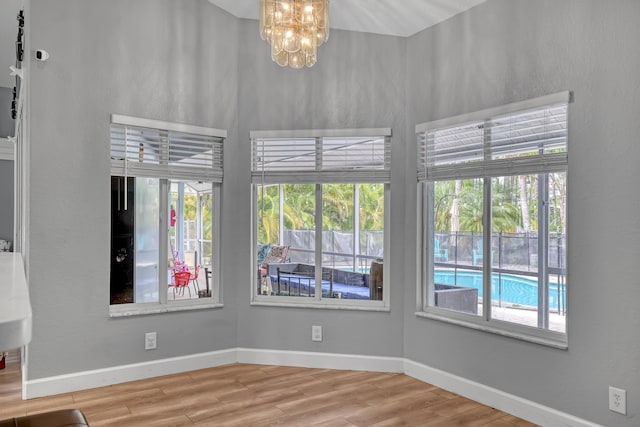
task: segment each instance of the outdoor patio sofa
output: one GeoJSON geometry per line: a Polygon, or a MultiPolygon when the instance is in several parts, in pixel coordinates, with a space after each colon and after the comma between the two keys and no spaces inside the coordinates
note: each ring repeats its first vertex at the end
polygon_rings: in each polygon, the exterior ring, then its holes
{"type": "Polygon", "coordinates": [[[478,290],[474,288],[465,287],[435,283],[435,306],[452,310],[473,314],[477,314],[478,298],[478,290]]]}
{"type": "MultiPolygon", "coordinates": [[[[269,263],[268,268],[268,274],[271,280],[273,292],[288,295],[313,296],[315,292],[315,266],[301,263],[269,263]]],[[[322,275],[322,293],[327,297],[331,291],[333,298],[356,299],[370,299],[369,284],[369,274],[341,270],[324,267],[322,275]]]]}
{"type": "MultiPolygon", "coordinates": [[[[272,292],[276,294],[298,296],[313,296],[315,292],[315,266],[302,263],[270,263],[266,269],[271,282],[272,292]]],[[[322,276],[322,292],[326,298],[331,292],[333,298],[353,299],[366,300],[370,299],[370,274],[355,272],[323,267],[322,276]]],[[[478,289],[472,288],[441,284],[435,284],[435,306],[443,308],[476,314],[478,301],[478,289]]]]}

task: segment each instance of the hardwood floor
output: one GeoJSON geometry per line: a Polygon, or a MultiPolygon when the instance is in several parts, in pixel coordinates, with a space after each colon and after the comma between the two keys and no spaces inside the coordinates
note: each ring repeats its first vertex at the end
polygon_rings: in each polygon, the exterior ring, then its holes
{"type": "Polygon", "coordinates": [[[16,352],[11,352],[6,369],[0,371],[0,419],[66,408],[77,408],[83,411],[92,427],[103,426],[253,426],[462,426],[527,427],[533,424],[404,375],[397,374],[240,364],[235,364],[25,401],[21,400],[19,357],[16,352]]]}

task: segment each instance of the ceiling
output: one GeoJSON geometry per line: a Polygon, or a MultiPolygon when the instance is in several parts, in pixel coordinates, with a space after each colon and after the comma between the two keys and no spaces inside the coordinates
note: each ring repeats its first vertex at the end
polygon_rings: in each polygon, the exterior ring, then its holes
{"type": "MultiPolygon", "coordinates": [[[[487,0],[332,0],[330,10],[330,28],[407,37],[464,11],[487,0]]],[[[17,26],[16,15],[22,4],[22,0],[0,0],[0,87],[14,87],[14,78],[9,76],[9,66],[15,64],[15,42],[17,35],[17,26]]],[[[213,4],[227,11],[238,18],[257,19],[260,0],[208,0],[213,4]]]]}
{"type": "MultiPolygon", "coordinates": [[[[330,27],[337,29],[407,37],[438,23],[481,3],[487,0],[332,0],[330,4],[330,27]]],[[[208,0],[239,18],[258,19],[259,0],[208,0]]]]}

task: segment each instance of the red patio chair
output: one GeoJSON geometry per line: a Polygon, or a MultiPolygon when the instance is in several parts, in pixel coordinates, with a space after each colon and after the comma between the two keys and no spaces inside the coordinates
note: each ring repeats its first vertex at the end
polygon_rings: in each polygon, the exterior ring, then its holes
{"type": "Polygon", "coordinates": [[[191,294],[189,286],[188,286],[191,279],[191,273],[188,271],[175,271],[174,274],[174,282],[168,286],[173,287],[173,295],[175,300],[176,289],[179,288],[180,292],[180,296],[184,294],[185,287],[189,292],[189,296],[191,299],[191,294]]]}

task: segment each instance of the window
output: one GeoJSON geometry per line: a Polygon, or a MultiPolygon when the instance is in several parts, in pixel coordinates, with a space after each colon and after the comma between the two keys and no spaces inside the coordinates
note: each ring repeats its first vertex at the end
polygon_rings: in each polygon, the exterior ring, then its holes
{"type": "Polygon", "coordinates": [[[385,226],[388,222],[388,196],[390,177],[390,129],[365,129],[357,130],[279,132],[271,131],[251,132],[253,156],[252,179],[254,194],[254,252],[252,289],[254,303],[373,309],[388,309],[388,289],[385,226]]]}
{"type": "Polygon", "coordinates": [[[567,292],[566,269],[567,117],[569,94],[565,92],[466,115],[418,125],[418,177],[422,202],[419,284],[423,297],[423,315],[561,347],[566,346],[566,324],[567,292]]]}
{"type": "Polygon", "coordinates": [[[112,316],[165,311],[215,305],[219,302],[219,275],[218,244],[220,185],[222,181],[222,147],[226,132],[214,129],[183,125],[116,115],[112,115],[111,134],[111,195],[110,312],[112,316]]]}

